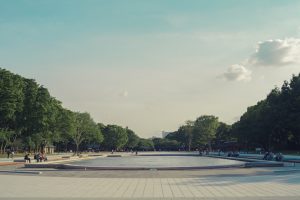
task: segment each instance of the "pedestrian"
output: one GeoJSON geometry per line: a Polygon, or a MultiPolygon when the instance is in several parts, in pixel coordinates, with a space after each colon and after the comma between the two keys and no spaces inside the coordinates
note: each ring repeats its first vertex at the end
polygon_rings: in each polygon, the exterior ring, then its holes
{"type": "Polygon", "coordinates": [[[7,158],[10,158],[10,154],[11,152],[8,148],[7,153],[7,158]]]}

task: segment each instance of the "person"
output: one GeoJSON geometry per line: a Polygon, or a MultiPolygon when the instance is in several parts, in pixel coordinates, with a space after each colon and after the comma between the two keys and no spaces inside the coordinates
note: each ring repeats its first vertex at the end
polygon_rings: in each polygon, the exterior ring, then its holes
{"type": "Polygon", "coordinates": [[[266,152],[264,155],[263,160],[268,160],[269,154],[269,152],[266,152]]]}
{"type": "Polygon", "coordinates": [[[40,154],[38,153],[36,153],[34,157],[38,163],[40,160],[40,154]]]}
{"type": "Polygon", "coordinates": [[[10,158],[10,154],[11,152],[9,148],[7,151],[7,158],[10,158]]]}
{"type": "Polygon", "coordinates": [[[45,161],[43,162],[47,161],[47,157],[46,157],[45,153],[41,153],[40,156],[41,154],[40,158],[40,162],[45,161]]]}
{"type": "Polygon", "coordinates": [[[114,152],[114,150],[112,148],[111,154],[115,153],[114,152]]]}
{"type": "Polygon", "coordinates": [[[269,157],[268,161],[269,160],[273,160],[274,158],[274,153],[272,152],[270,152],[269,157]]]}
{"type": "Polygon", "coordinates": [[[275,159],[277,161],[282,161],[283,160],[283,156],[280,152],[276,154],[275,159]]]}
{"type": "Polygon", "coordinates": [[[13,160],[15,152],[13,150],[11,153],[11,157],[13,160]]]}
{"type": "Polygon", "coordinates": [[[39,162],[42,162],[43,158],[42,157],[42,153],[39,153],[39,162]]]}
{"type": "Polygon", "coordinates": [[[29,153],[26,153],[24,157],[25,162],[27,163],[27,160],[30,164],[31,162],[31,160],[29,156],[29,153]]]}
{"type": "Polygon", "coordinates": [[[46,155],[44,153],[44,161],[47,161],[48,160],[46,155]]]}
{"type": "Polygon", "coordinates": [[[138,155],[138,151],[136,149],[135,155],[138,155]]]}
{"type": "Polygon", "coordinates": [[[239,153],[236,151],[235,153],[234,151],[232,157],[239,157],[239,153]]]}
{"type": "Polygon", "coordinates": [[[203,156],[203,154],[200,148],[199,150],[199,156],[203,156]]]}

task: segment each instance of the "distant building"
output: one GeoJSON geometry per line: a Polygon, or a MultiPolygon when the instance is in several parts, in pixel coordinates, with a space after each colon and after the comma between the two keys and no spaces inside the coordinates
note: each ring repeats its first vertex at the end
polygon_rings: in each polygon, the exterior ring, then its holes
{"type": "Polygon", "coordinates": [[[55,146],[53,145],[47,145],[43,148],[42,152],[46,153],[47,154],[53,154],[55,149],[55,146]]]}
{"type": "Polygon", "coordinates": [[[169,134],[173,132],[170,132],[162,131],[162,138],[164,138],[169,134]]]}

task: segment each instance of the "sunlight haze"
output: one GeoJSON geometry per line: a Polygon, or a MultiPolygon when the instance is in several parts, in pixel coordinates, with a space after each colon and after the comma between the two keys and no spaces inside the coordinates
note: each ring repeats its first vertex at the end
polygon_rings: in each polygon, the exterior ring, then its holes
{"type": "Polygon", "coordinates": [[[49,90],[52,95],[62,102],[64,107],[75,111],[90,112],[95,121],[107,124],[117,124],[130,127],[141,137],[161,136],[162,131],[174,131],[188,119],[196,119],[199,115],[210,114],[218,116],[220,120],[230,124],[238,120],[248,107],[265,98],[273,87],[282,85],[284,80],[289,80],[293,74],[299,74],[300,58],[300,1],[273,1],[269,0],[243,1],[234,0],[222,1],[195,1],[166,0],[98,1],[94,0],[78,1],[40,1],[20,0],[18,1],[1,1],[0,10],[0,66],[22,76],[35,79],[49,90]]]}

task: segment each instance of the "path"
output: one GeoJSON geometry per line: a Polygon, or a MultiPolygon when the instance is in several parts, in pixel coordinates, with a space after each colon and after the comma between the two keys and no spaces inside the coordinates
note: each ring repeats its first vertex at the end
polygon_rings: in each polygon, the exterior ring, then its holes
{"type": "Polygon", "coordinates": [[[57,177],[31,176],[9,175],[0,175],[0,199],[48,199],[55,198],[66,199],[70,198],[75,199],[118,199],[208,199],[244,199],[248,200],[257,199],[300,199],[300,173],[291,173],[293,174],[271,175],[249,176],[215,177],[179,178],[99,178],[57,177]]]}

